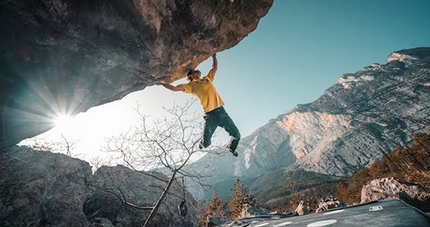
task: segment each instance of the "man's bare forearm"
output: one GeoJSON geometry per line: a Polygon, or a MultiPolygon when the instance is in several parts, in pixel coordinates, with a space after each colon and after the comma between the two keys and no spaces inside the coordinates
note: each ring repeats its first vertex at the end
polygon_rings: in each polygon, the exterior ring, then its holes
{"type": "Polygon", "coordinates": [[[216,53],[212,55],[213,61],[212,67],[213,69],[217,69],[218,65],[216,54],[216,53]]]}
{"type": "Polygon", "coordinates": [[[159,85],[161,85],[170,90],[173,90],[174,88],[174,86],[170,84],[164,83],[159,83],[159,85]]]}
{"type": "Polygon", "coordinates": [[[161,82],[157,84],[160,85],[161,85],[168,89],[172,91],[184,91],[184,89],[180,86],[174,86],[170,84],[161,82]]]}

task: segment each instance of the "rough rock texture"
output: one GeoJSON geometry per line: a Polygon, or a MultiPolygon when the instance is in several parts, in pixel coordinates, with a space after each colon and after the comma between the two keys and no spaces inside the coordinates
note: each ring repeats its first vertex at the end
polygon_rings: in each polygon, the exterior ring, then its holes
{"type": "MultiPolygon", "coordinates": [[[[165,183],[143,174],[121,166],[111,167],[102,167],[92,174],[90,165],[86,162],[60,154],[15,147],[0,154],[0,226],[54,226],[58,227],[81,226],[127,227],[142,226],[150,211],[139,210],[126,205],[122,199],[135,205],[148,207],[153,206],[160,196],[165,183]]],[[[183,198],[183,187],[181,183],[175,181],[170,189],[171,194],[167,195],[163,203],[148,226],[185,226],[198,226],[196,202],[187,191],[186,196],[188,214],[184,217],[179,215],[177,207],[183,198]]],[[[168,179],[165,175],[157,173],[151,173],[162,179],[168,179]]]]}
{"type": "MultiPolygon", "coordinates": [[[[144,174],[134,171],[122,166],[104,167],[98,169],[94,175],[94,186],[96,190],[85,204],[84,211],[89,218],[96,217],[100,217],[108,219],[117,226],[137,227],[141,227],[148,216],[150,212],[136,209],[122,203],[117,197],[123,195],[127,201],[132,203],[141,207],[149,207],[154,205],[161,194],[161,190],[165,187],[166,183],[144,174]]],[[[176,180],[171,189],[172,193],[167,195],[164,199],[163,205],[158,210],[158,211],[151,221],[149,226],[175,227],[180,226],[198,226],[198,214],[195,199],[187,192],[186,197],[188,212],[185,217],[180,216],[177,207],[183,199],[182,186],[176,180]]],[[[166,181],[170,180],[165,175],[154,172],[150,174],[166,181]]]]}
{"type": "Polygon", "coordinates": [[[62,226],[66,227],[73,223],[73,226],[90,226],[82,209],[85,202],[89,197],[91,193],[89,186],[92,178],[91,166],[86,162],[63,155],[17,148],[9,151],[10,152],[0,154],[0,226],[62,226]]]}
{"type": "Polygon", "coordinates": [[[316,211],[314,212],[316,213],[329,210],[332,209],[343,207],[345,207],[348,205],[345,202],[334,199],[332,200],[324,201],[320,202],[316,211]]]}
{"type": "Polygon", "coordinates": [[[332,176],[349,176],[358,170],[383,157],[378,150],[378,145],[388,152],[393,152],[395,148],[410,144],[414,133],[425,131],[430,123],[430,104],[429,100],[430,94],[430,48],[416,48],[397,51],[389,55],[387,63],[383,65],[375,64],[365,67],[357,72],[343,75],[336,84],[326,90],[324,94],[312,103],[301,105],[269,122],[241,141],[238,148],[239,157],[233,160],[229,154],[216,160],[212,156],[202,157],[201,162],[211,161],[213,167],[204,171],[217,174],[209,180],[214,185],[224,183],[226,178],[241,177],[241,180],[252,179],[267,174],[274,175],[275,171],[294,171],[299,169],[332,176]]]}
{"type": "Polygon", "coordinates": [[[361,192],[361,203],[363,203],[387,199],[400,199],[413,206],[416,207],[425,212],[430,212],[430,188],[408,183],[406,182],[402,182],[397,179],[391,178],[382,178],[373,180],[364,185],[361,192]]]}
{"type": "Polygon", "coordinates": [[[240,219],[253,216],[260,215],[269,214],[270,211],[264,208],[258,207],[260,208],[255,208],[247,204],[244,204],[244,205],[241,212],[239,217],[238,218],[240,219]]]}
{"type": "Polygon", "coordinates": [[[231,219],[228,217],[219,217],[208,215],[207,218],[206,223],[206,227],[211,227],[220,226],[222,224],[229,222],[231,222],[231,219]]]}
{"type": "Polygon", "coordinates": [[[162,80],[170,81],[184,77],[187,69],[195,67],[214,53],[233,47],[257,27],[259,21],[268,11],[274,0],[234,1],[166,0],[127,0],[123,1],[107,0],[80,1],[74,0],[33,0],[27,1],[9,0],[0,2],[0,93],[0,148],[15,144],[24,139],[40,134],[52,127],[52,119],[61,114],[76,114],[87,110],[91,107],[117,100],[134,91],[141,90],[162,80]]]}
{"type": "Polygon", "coordinates": [[[296,208],[294,212],[298,213],[296,214],[300,216],[309,214],[309,210],[307,206],[305,205],[303,199],[296,208]]]}

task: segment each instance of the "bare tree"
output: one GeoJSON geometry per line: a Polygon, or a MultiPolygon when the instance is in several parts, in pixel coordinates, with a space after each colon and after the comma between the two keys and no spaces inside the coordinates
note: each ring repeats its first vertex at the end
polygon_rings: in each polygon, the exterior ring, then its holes
{"type": "Polygon", "coordinates": [[[55,152],[60,152],[65,154],[68,156],[72,157],[79,158],[79,154],[77,154],[74,152],[77,141],[73,141],[67,138],[64,134],[60,134],[61,139],[59,139],[55,141],[49,141],[44,138],[40,138],[36,137],[32,139],[32,141],[28,144],[23,146],[27,146],[35,150],[44,151],[55,152]]]}
{"type": "MultiPolygon", "coordinates": [[[[191,179],[198,180],[203,177],[199,174],[188,171],[184,171],[183,167],[192,160],[193,157],[202,152],[197,145],[200,139],[202,127],[200,121],[198,121],[196,113],[190,111],[194,102],[188,101],[184,106],[180,106],[175,103],[171,109],[164,108],[168,115],[162,119],[154,119],[141,113],[138,106],[136,110],[140,118],[140,124],[123,133],[118,136],[110,138],[107,143],[107,151],[115,152],[119,154],[121,159],[125,165],[141,173],[155,178],[166,183],[158,200],[153,207],[141,207],[126,200],[124,195],[118,196],[125,203],[135,208],[146,210],[152,210],[144,224],[145,227],[157,211],[172,185],[178,174],[191,179]],[[162,167],[168,170],[166,175],[170,175],[168,182],[147,171],[153,169],[162,167]]],[[[204,152],[216,152],[215,148],[204,152]]]]}

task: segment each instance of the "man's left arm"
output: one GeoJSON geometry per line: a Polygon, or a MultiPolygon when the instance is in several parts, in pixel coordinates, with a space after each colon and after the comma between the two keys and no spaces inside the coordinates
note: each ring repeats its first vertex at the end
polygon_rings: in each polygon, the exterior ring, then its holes
{"type": "Polygon", "coordinates": [[[218,67],[218,63],[216,55],[216,53],[212,55],[213,62],[212,67],[213,68],[209,71],[208,75],[212,81],[214,77],[218,67]]]}

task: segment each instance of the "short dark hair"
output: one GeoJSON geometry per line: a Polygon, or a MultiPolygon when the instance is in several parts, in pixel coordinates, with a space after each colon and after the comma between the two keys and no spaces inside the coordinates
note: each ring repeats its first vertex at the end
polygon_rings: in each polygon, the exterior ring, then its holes
{"type": "Polygon", "coordinates": [[[187,76],[191,75],[194,71],[195,70],[191,69],[187,72],[187,76]]]}

